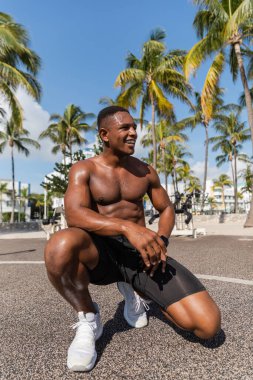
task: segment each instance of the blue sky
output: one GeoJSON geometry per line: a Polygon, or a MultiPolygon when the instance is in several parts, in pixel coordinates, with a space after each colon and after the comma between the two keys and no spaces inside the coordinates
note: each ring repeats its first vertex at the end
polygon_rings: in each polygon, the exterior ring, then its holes
{"type": "MultiPolygon", "coordinates": [[[[18,22],[24,25],[30,34],[31,46],[40,56],[42,60],[42,68],[38,77],[43,89],[42,99],[39,106],[22,91],[19,91],[19,97],[25,111],[26,126],[31,132],[31,137],[36,138],[41,131],[46,128],[50,113],[63,113],[64,108],[71,103],[78,105],[86,112],[92,112],[97,114],[102,107],[97,103],[102,96],[115,97],[118,92],[113,86],[116,76],[125,66],[125,57],[129,51],[139,56],[141,46],[148,38],[151,30],[157,27],[163,28],[167,34],[166,44],[168,49],[188,49],[197,41],[192,25],[196,9],[190,0],[167,1],[163,0],[152,1],[148,0],[133,1],[111,0],[104,1],[64,0],[45,0],[41,1],[27,0],[1,0],[1,11],[9,14],[18,22]]],[[[39,185],[46,174],[53,170],[54,162],[61,158],[50,154],[50,141],[43,141],[41,151],[33,151],[28,159],[20,155],[16,155],[16,178],[24,182],[30,182],[32,186],[32,191],[43,192],[39,185]]],[[[204,133],[200,128],[191,134],[188,145],[194,157],[190,165],[196,169],[196,174],[201,175],[204,156],[204,133]]],[[[236,101],[242,89],[240,81],[234,86],[227,69],[220,84],[226,89],[226,102],[236,101]]],[[[7,150],[1,157],[1,165],[0,178],[11,178],[11,166],[7,150]]],[[[205,65],[191,82],[195,90],[201,90],[207,65],[205,65]]],[[[178,119],[188,116],[188,107],[183,105],[178,102],[174,102],[178,119]]],[[[210,177],[213,178],[219,173],[215,167],[214,159],[210,154],[210,177]]],[[[250,143],[245,150],[250,153],[250,143]]],[[[246,112],[241,119],[246,120],[246,112]]],[[[226,166],[221,171],[226,172],[226,166]]]]}

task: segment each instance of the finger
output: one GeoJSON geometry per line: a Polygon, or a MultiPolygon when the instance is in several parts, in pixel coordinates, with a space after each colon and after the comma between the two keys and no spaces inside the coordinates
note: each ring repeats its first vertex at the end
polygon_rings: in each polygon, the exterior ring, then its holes
{"type": "Polygon", "coordinates": [[[159,245],[164,253],[168,252],[167,251],[167,247],[166,247],[164,242],[157,234],[156,239],[156,241],[159,245]]]}
{"type": "Polygon", "coordinates": [[[150,277],[154,277],[153,276],[159,265],[159,263],[157,263],[157,264],[153,266],[150,272],[150,277]]]}
{"type": "Polygon", "coordinates": [[[163,252],[160,246],[156,241],[157,240],[155,240],[151,242],[150,245],[152,248],[157,258],[158,262],[160,262],[161,258],[161,253],[163,252]]]}
{"type": "Polygon", "coordinates": [[[159,259],[157,255],[152,246],[148,245],[146,248],[146,250],[150,260],[150,264],[152,265],[156,265],[159,261],[159,259]]]}
{"type": "Polygon", "coordinates": [[[141,251],[140,249],[140,253],[142,257],[145,267],[144,270],[146,270],[146,268],[149,269],[151,265],[149,257],[146,251],[147,250],[142,249],[141,251]]]}
{"type": "Polygon", "coordinates": [[[162,256],[161,254],[162,268],[162,273],[165,273],[166,267],[166,260],[167,256],[163,254],[162,256]]]}

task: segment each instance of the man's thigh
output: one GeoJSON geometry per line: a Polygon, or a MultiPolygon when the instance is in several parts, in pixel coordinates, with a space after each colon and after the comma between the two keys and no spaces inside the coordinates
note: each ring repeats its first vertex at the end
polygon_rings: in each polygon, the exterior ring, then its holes
{"type": "Polygon", "coordinates": [[[159,305],[163,310],[167,310],[169,306],[176,303],[186,297],[197,293],[205,291],[205,288],[201,282],[186,268],[174,259],[170,257],[167,259],[167,263],[165,273],[162,273],[161,265],[156,271],[153,277],[150,277],[148,273],[143,272],[134,277],[133,282],[133,286],[136,290],[141,292],[145,296],[151,299],[159,305]]]}
{"type": "Polygon", "coordinates": [[[88,270],[90,281],[90,283],[97,285],[106,285],[120,281],[124,281],[124,278],[121,273],[120,266],[117,261],[116,257],[119,252],[116,252],[114,247],[110,245],[110,241],[108,239],[98,236],[94,234],[91,234],[91,238],[97,249],[99,258],[97,266],[91,270],[88,270]]]}

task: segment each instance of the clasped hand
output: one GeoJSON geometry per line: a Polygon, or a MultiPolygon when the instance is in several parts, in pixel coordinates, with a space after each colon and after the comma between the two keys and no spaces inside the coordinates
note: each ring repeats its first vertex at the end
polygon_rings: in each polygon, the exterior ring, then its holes
{"type": "Polygon", "coordinates": [[[140,253],[142,257],[143,261],[145,265],[144,271],[150,271],[150,276],[152,277],[155,271],[158,267],[161,262],[162,264],[162,272],[165,272],[166,263],[167,249],[165,245],[163,240],[160,238],[158,234],[150,230],[145,227],[135,225],[134,228],[129,228],[126,234],[126,236],[129,241],[140,253]]]}

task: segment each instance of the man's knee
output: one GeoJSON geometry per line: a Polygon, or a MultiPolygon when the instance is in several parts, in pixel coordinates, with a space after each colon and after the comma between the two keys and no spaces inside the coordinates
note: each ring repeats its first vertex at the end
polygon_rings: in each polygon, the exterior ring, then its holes
{"type": "Polygon", "coordinates": [[[214,337],[220,330],[221,326],[221,315],[220,311],[216,305],[216,310],[213,310],[210,314],[203,317],[201,319],[197,326],[195,326],[194,332],[197,337],[204,339],[210,339],[214,337]]]}
{"type": "Polygon", "coordinates": [[[184,298],[180,301],[176,303],[169,306],[165,314],[171,320],[179,327],[185,330],[191,331],[200,338],[205,339],[209,339],[213,337],[220,329],[221,321],[221,317],[220,310],[212,299],[206,291],[203,291],[184,298]]]}
{"type": "Polygon", "coordinates": [[[65,271],[67,267],[71,265],[74,261],[78,260],[78,252],[88,244],[91,238],[87,232],[76,229],[69,228],[55,233],[47,243],[44,254],[46,267],[49,273],[54,273],[60,275],[65,271]]]}

